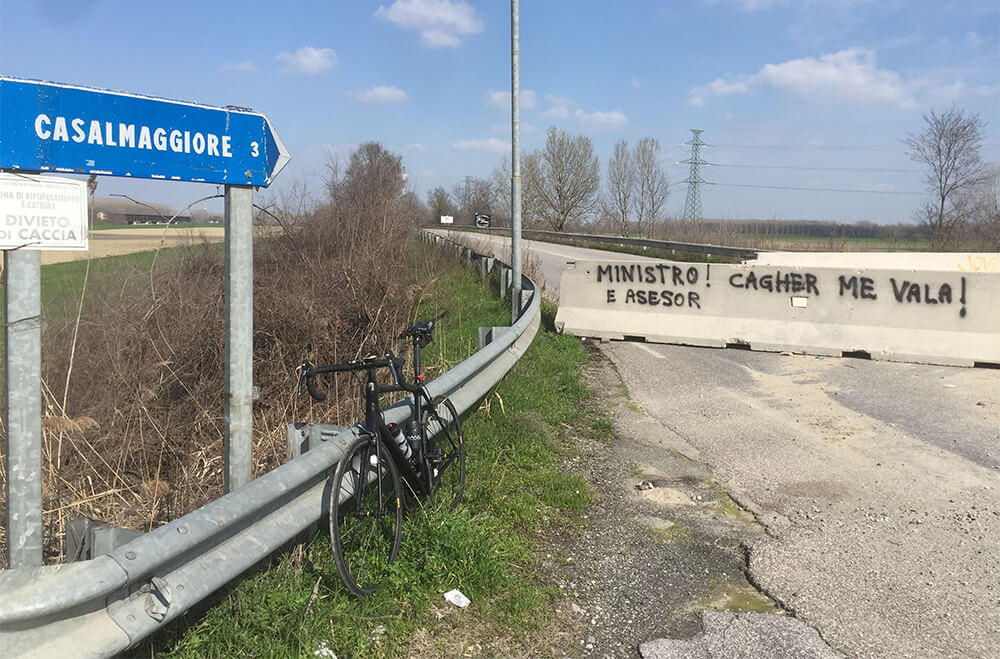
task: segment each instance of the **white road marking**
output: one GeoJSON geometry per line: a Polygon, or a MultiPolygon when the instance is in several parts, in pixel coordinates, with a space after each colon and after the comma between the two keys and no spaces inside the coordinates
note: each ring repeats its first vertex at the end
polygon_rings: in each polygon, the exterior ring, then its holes
{"type": "Polygon", "coordinates": [[[656,358],[661,359],[665,359],[665,357],[650,347],[642,343],[631,343],[636,347],[645,351],[650,354],[656,358]]]}

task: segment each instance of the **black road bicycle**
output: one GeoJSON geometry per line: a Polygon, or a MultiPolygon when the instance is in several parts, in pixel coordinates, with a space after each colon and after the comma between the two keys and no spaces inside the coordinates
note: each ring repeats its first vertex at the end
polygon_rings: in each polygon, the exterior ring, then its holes
{"type": "Polygon", "coordinates": [[[455,506],[463,496],[465,476],[465,450],[459,416],[452,402],[444,396],[431,397],[425,388],[420,351],[431,342],[434,320],[415,322],[400,337],[413,341],[414,381],[408,384],[402,374],[405,360],[388,351],[381,357],[374,356],[342,363],[315,365],[308,356],[301,365],[299,394],[303,385],[314,400],[323,401],[327,396],[316,388],[316,376],[339,372],[366,373],[361,385],[365,406],[365,419],[359,426],[360,436],[348,449],[337,466],[330,491],[329,510],[331,541],[338,571],[346,587],[358,597],[373,593],[387,568],[397,557],[400,544],[405,485],[410,500],[418,502],[425,498],[433,505],[455,506]],[[380,395],[393,392],[406,392],[412,395],[410,418],[401,426],[386,423],[380,405],[380,395]],[[376,374],[382,369],[388,369],[393,382],[380,385],[376,374]]]}

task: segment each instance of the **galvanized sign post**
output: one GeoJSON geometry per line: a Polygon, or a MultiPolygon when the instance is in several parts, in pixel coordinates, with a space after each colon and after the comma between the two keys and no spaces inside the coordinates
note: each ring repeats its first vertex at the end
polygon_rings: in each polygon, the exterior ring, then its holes
{"type": "Polygon", "coordinates": [[[225,196],[225,333],[226,337],[225,348],[226,373],[225,378],[225,431],[223,456],[224,466],[224,490],[230,492],[248,483],[252,477],[251,467],[253,378],[252,361],[253,311],[253,236],[252,217],[253,187],[227,186],[225,196]]]}
{"type": "MultiPolygon", "coordinates": [[[[226,184],[226,352],[227,360],[224,457],[226,491],[234,490],[250,480],[252,428],[252,215],[253,186],[268,186],[290,157],[265,115],[241,108],[221,108],[151,97],[0,76],[0,168],[9,171],[105,175],[226,184]]],[[[5,351],[7,459],[8,550],[10,567],[42,565],[41,500],[41,378],[40,255],[41,243],[30,241],[15,251],[7,251],[5,351]]]]}
{"type": "Polygon", "coordinates": [[[41,352],[40,249],[67,250],[87,248],[86,220],[87,216],[86,186],[84,181],[0,173],[0,248],[7,254],[4,274],[6,323],[4,327],[6,400],[4,426],[7,430],[6,481],[8,561],[12,568],[40,565],[42,554],[42,485],[41,462],[42,448],[41,415],[42,405],[39,369],[41,352]]]}
{"type": "Polygon", "coordinates": [[[8,565],[12,568],[38,566],[42,564],[42,489],[41,458],[42,454],[40,362],[41,354],[40,251],[19,250],[6,252],[4,276],[5,292],[5,366],[6,406],[4,422],[7,435],[6,467],[7,535],[8,565]]]}

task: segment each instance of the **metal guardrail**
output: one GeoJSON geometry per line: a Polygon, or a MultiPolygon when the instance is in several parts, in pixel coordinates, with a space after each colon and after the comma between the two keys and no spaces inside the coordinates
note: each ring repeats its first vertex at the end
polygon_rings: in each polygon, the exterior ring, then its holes
{"type": "MultiPolygon", "coordinates": [[[[307,452],[227,495],[92,560],[66,564],[0,571],[0,654],[4,657],[107,657],[134,646],[291,541],[325,514],[329,473],[358,433],[353,427],[318,441],[307,452]]],[[[530,345],[540,324],[540,296],[534,282],[523,276],[524,299],[522,313],[510,327],[487,329],[488,342],[457,366],[426,385],[430,394],[450,397],[461,415],[473,407],[509,370],[530,345]]],[[[401,423],[412,409],[412,398],[407,398],[385,411],[387,421],[401,423]]],[[[495,262],[456,244],[455,250],[468,260],[481,259],[483,275],[495,262]]],[[[451,242],[425,233],[423,239],[438,243],[451,242]]],[[[504,269],[500,280],[510,286],[509,269],[504,269]]]]}
{"type": "MultiPolygon", "coordinates": [[[[707,244],[693,243],[637,238],[536,230],[523,230],[522,234],[527,240],[532,238],[574,245],[581,243],[591,243],[649,248],[707,255],[725,256],[744,259],[752,259],[765,250],[707,244]]],[[[486,233],[509,232],[509,229],[495,228],[486,229],[470,227],[435,226],[426,228],[442,228],[455,231],[467,231],[473,233],[486,233]]]]}

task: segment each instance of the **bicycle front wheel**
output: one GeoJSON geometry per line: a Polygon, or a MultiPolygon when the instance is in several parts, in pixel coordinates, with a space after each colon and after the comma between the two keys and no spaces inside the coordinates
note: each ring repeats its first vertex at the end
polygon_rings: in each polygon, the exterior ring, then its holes
{"type": "Polygon", "coordinates": [[[362,597],[374,592],[398,554],[401,537],[402,509],[400,504],[402,494],[398,471],[387,450],[373,436],[361,436],[349,449],[337,467],[330,496],[330,532],[333,551],[338,571],[344,584],[354,595],[362,597]]]}
{"type": "Polygon", "coordinates": [[[424,411],[422,423],[427,441],[428,449],[425,456],[426,468],[431,484],[431,500],[434,505],[441,504],[453,509],[460,501],[464,492],[466,464],[464,440],[459,416],[451,400],[442,396],[433,399],[424,411]]]}

